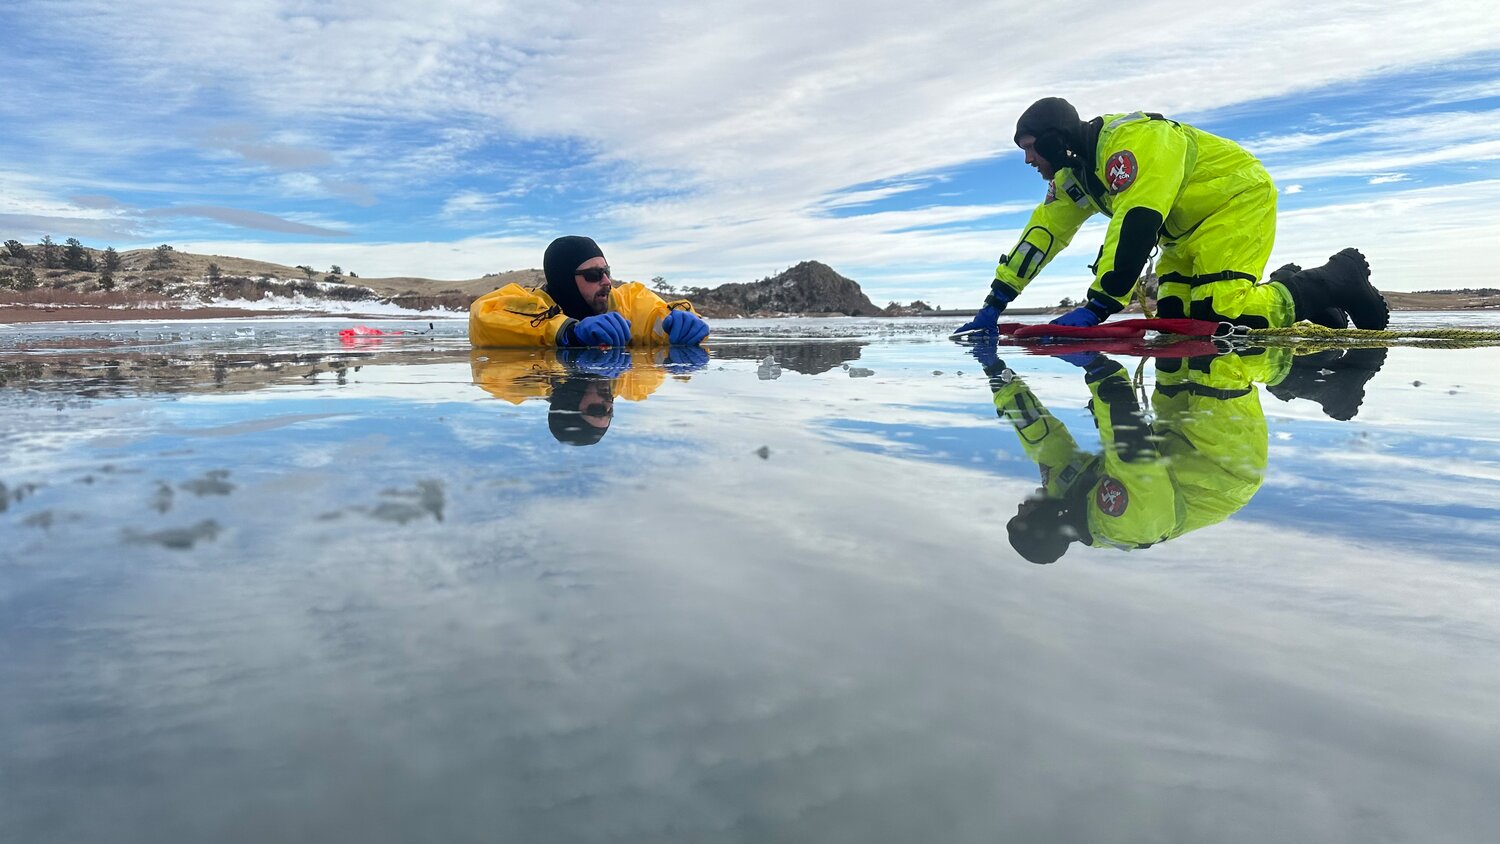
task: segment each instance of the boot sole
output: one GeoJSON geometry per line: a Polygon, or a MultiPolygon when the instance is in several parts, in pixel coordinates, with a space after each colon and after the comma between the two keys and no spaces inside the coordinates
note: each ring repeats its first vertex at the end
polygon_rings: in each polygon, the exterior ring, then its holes
{"type": "Polygon", "coordinates": [[[1330,263],[1341,260],[1357,265],[1358,285],[1363,288],[1358,294],[1360,298],[1373,297],[1373,301],[1360,303],[1357,307],[1346,310],[1350,319],[1357,328],[1367,330],[1384,330],[1389,325],[1389,307],[1381,292],[1369,281],[1370,271],[1368,261],[1360,251],[1351,247],[1340,251],[1330,259],[1330,263]]]}

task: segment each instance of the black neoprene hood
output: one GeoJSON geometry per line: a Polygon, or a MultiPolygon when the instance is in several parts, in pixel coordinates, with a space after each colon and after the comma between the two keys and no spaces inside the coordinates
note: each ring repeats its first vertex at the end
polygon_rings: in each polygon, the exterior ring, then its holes
{"type": "Polygon", "coordinates": [[[596,376],[576,375],[555,386],[549,400],[548,427],[555,439],[564,444],[575,446],[587,446],[599,442],[607,431],[607,426],[597,427],[584,421],[580,407],[589,386],[599,384],[606,393],[609,389],[609,381],[596,376]]]}
{"type": "Polygon", "coordinates": [[[593,239],[582,236],[564,236],[556,239],[548,246],[544,255],[545,290],[568,317],[580,320],[596,315],[579,292],[574,276],[578,266],[592,258],[603,257],[603,252],[593,239]]]}
{"type": "Polygon", "coordinates": [[[1084,125],[1076,109],[1067,100],[1057,97],[1047,97],[1037,101],[1027,108],[1017,121],[1014,139],[1018,144],[1021,137],[1029,134],[1035,138],[1034,149],[1055,167],[1066,166],[1078,157],[1084,146],[1084,125]]]}

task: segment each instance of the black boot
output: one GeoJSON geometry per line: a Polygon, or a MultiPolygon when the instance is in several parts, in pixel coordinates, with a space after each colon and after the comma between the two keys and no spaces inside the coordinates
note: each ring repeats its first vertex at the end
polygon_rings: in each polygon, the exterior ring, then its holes
{"type": "MultiPolygon", "coordinates": [[[[1349,324],[1348,316],[1342,309],[1334,306],[1330,306],[1322,310],[1309,313],[1304,317],[1299,315],[1298,319],[1306,319],[1313,323],[1327,327],[1337,329],[1347,328],[1349,324]]],[[[1288,263],[1269,274],[1268,281],[1279,282],[1285,284],[1302,271],[1302,267],[1294,263],[1288,263]]]]}
{"type": "Polygon", "coordinates": [[[1267,390],[1283,401],[1301,398],[1317,402],[1329,417],[1342,421],[1353,420],[1361,406],[1366,385],[1382,367],[1388,350],[1384,347],[1326,351],[1311,355],[1297,356],[1287,377],[1267,390]]]}
{"type": "Polygon", "coordinates": [[[1334,255],[1322,267],[1301,271],[1283,283],[1292,294],[1297,319],[1315,321],[1315,317],[1324,315],[1329,308],[1339,308],[1346,312],[1357,328],[1382,331],[1389,323],[1389,307],[1378,290],[1370,283],[1368,262],[1357,249],[1347,248],[1334,255]]]}

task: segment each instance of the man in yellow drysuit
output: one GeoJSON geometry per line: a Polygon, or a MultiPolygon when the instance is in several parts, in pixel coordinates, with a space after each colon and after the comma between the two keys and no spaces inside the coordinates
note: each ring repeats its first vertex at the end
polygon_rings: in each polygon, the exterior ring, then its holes
{"type": "MultiPolygon", "coordinates": [[[[1072,542],[1128,550],[1139,549],[1224,520],[1248,503],[1261,486],[1267,464],[1268,430],[1256,383],[1287,384],[1301,364],[1287,348],[1241,350],[1223,355],[1156,359],[1156,382],[1151,401],[1156,421],[1147,424],[1126,368],[1101,353],[1087,351],[1061,356],[1083,370],[1092,399],[1089,406],[1104,446],[1100,454],[1083,451],[1060,421],[1051,415],[1023,381],[999,359],[992,342],[972,349],[989,378],[997,415],[1013,424],[1026,454],[1038,464],[1043,484],[1037,495],[1024,500],[1007,526],[1011,546],[1033,563],[1051,563],[1061,557],[1072,542]]],[[[1345,385],[1350,395],[1335,400],[1326,390],[1310,397],[1348,411],[1329,410],[1334,418],[1351,418],[1371,372],[1345,385]]]]}
{"type": "Polygon", "coordinates": [[[999,261],[989,294],[976,318],[958,330],[993,332],[1000,313],[1072,239],[1087,218],[1099,211],[1111,218],[1084,305],[1052,321],[1065,326],[1093,326],[1126,307],[1153,249],[1160,245],[1158,304],[1160,316],[1227,322],[1254,328],[1283,327],[1301,319],[1343,328],[1345,312],[1359,329],[1384,329],[1389,319],[1387,304],[1369,281],[1369,264],[1356,249],[1344,249],[1324,266],[1259,284],[1273,246],[1276,223],[1276,188],[1262,164],[1236,143],[1153,113],[1108,114],[1085,122],[1065,99],[1050,97],[1035,102],[1018,120],[1014,140],[1049,185],[1045,199],[1034,211],[1016,246],[999,261]]]}
{"type": "Polygon", "coordinates": [[[470,306],[469,337],[475,347],[697,345],[709,334],[709,327],[686,300],[666,302],[637,281],[615,285],[601,249],[590,237],[568,236],[555,239],[544,253],[545,287],[536,290],[512,283],[478,298],[470,306]]]}

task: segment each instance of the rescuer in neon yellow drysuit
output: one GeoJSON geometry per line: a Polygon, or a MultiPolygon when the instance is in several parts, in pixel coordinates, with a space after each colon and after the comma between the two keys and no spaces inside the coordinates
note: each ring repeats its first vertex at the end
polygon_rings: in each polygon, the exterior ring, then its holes
{"type": "Polygon", "coordinates": [[[1083,352],[1065,357],[1083,368],[1091,397],[1090,407],[1104,447],[1101,453],[1083,452],[1063,425],[1044,408],[1026,384],[991,353],[976,350],[988,373],[997,415],[1013,423],[1026,454],[1039,465],[1043,485],[1038,495],[1023,502],[1007,526],[1012,546],[1031,562],[1050,563],[1062,556],[1071,542],[1130,550],[1145,547],[1224,520],[1248,503],[1262,483],[1267,461],[1268,431],[1255,382],[1279,382],[1291,370],[1291,351],[1283,348],[1188,358],[1158,358],[1152,406],[1157,419],[1148,425],[1125,367],[1100,353],[1083,352]]]}
{"type": "Polygon", "coordinates": [[[534,289],[512,283],[478,298],[470,306],[469,335],[472,346],[484,347],[697,345],[708,333],[708,327],[687,300],[665,301],[637,281],[615,285],[601,250],[590,237],[566,236],[552,241],[544,256],[545,287],[534,289]]]}
{"type": "Polygon", "coordinates": [[[478,349],[471,351],[471,371],[474,384],[493,396],[516,405],[535,398],[549,400],[548,428],[559,441],[572,445],[591,445],[603,438],[612,421],[615,397],[641,402],[654,393],[670,375],[680,378],[708,363],[707,352],[697,347],[658,347],[650,349],[594,348],[536,349],[478,349]]]}
{"type": "Polygon", "coordinates": [[[1030,106],[1018,121],[1015,141],[1049,185],[1045,199],[1033,213],[1016,246],[999,261],[990,293],[977,317],[959,331],[993,330],[999,314],[1072,239],[1087,218],[1099,211],[1111,218],[1084,305],[1053,321],[1056,325],[1093,326],[1126,307],[1153,249],[1160,245],[1158,315],[1228,322],[1253,328],[1284,327],[1302,318],[1343,328],[1345,311],[1359,328],[1384,328],[1388,321],[1387,305],[1370,283],[1368,263],[1357,250],[1345,249],[1320,268],[1300,272],[1287,279],[1259,284],[1275,240],[1277,191],[1266,169],[1249,153],[1231,141],[1153,113],[1108,114],[1084,123],[1067,100],[1047,97],[1030,106]]]}

